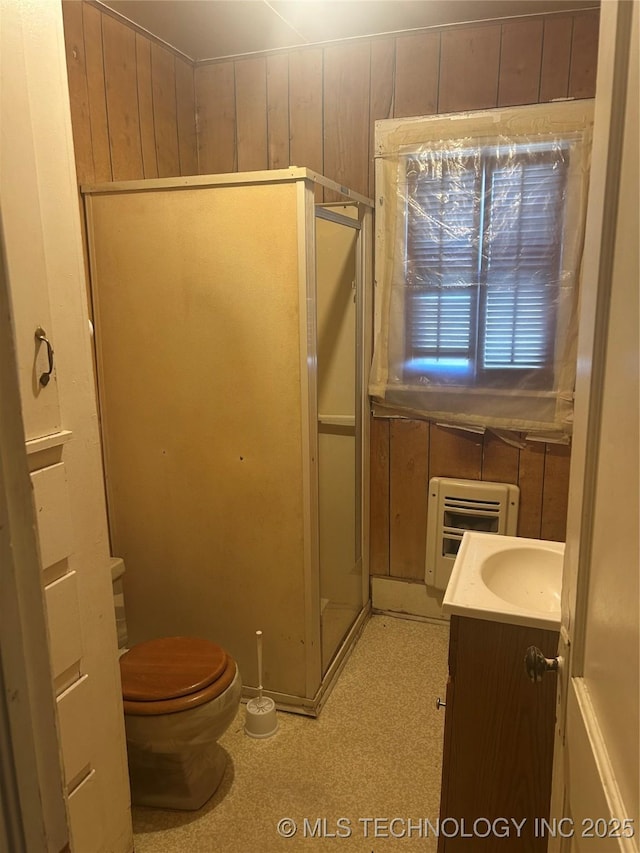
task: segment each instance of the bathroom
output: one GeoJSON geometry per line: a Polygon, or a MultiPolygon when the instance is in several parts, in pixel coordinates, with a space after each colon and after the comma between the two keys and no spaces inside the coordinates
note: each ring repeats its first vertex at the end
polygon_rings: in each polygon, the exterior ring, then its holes
{"type": "MultiPolygon", "coordinates": [[[[374,120],[551,100],[564,97],[591,98],[595,92],[598,13],[588,9],[559,15],[409,34],[281,52],[205,65],[194,72],[189,63],[143,32],[114,17],[96,3],[63,3],[67,63],[78,185],[108,181],[273,169],[300,163],[368,197],[373,195],[372,124],[374,120]],[[471,63],[465,89],[456,88],[454,74],[450,91],[437,91],[433,68],[429,66],[434,37],[440,43],[440,81],[447,78],[447,60],[459,66],[461,54],[471,63]]],[[[518,536],[563,541],[566,536],[569,495],[569,445],[527,441],[523,447],[510,445],[492,435],[452,430],[422,419],[371,418],[369,555],[373,608],[388,613],[408,613],[421,618],[439,618],[439,605],[423,582],[427,515],[427,482],[435,476],[517,483],[520,488],[518,536]]],[[[113,678],[113,665],[97,643],[86,651],[106,671],[100,678],[113,678]]],[[[100,511],[101,498],[78,508],[84,523],[90,510],[100,511]]],[[[78,572],[79,598],[92,593],[78,572]]],[[[60,374],[65,347],[54,341],[60,374]]],[[[52,325],[59,330],[62,321],[53,316],[60,308],[52,304],[52,325]]],[[[79,614],[86,635],[91,616],[79,614]]]]}

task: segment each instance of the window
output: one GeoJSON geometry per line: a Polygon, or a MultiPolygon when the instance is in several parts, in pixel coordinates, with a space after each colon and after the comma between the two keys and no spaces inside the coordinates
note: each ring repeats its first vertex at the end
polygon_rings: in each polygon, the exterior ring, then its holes
{"type": "Polygon", "coordinates": [[[462,117],[460,126],[451,117],[378,123],[377,148],[381,154],[376,166],[377,217],[383,219],[376,229],[377,331],[370,391],[380,404],[454,423],[569,433],[575,359],[575,305],[582,236],[588,150],[585,138],[591,108],[573,103],[496,111],[462,117]],[[554,117],[559,106],[578,114],[561,129],[554,117]],[[456,133],[459,129],[470,130],[483,114],[492,117],[476,133],[456,133]],[[520,131],[513,116],[526,114],[520,131]],[[550,134],[540,118],[544,112],[552,129],[550,134]],[[380,125],[391,125],[390,134],[378,133],[380,125]],[[501,134],[502,119],[509,128],[509,136],[501,134]],[[424,136],[417,144],[410,139],[424,136]]]}
{"type": "Polygon", "coordinates": [[[566,159],[553,149],[523,145],[512,147],[506,155],[493,148],[408,158],[406,286],[408,290],[406,370],[417,375],[436,376],[461,384],[510,385],[516,371],[519,379],[534,387],[550,387],[555,333],[555,305],[557,297],[567,166],[566,159]]]}

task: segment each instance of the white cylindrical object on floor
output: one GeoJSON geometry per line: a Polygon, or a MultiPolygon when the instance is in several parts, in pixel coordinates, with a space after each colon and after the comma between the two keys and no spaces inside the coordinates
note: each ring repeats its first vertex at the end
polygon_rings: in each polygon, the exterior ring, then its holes
{"type": "Polygon", "coordinates": [[[256,634],[258,669],[258,696],[248,701],[246,710],[245,731],[249,736],[256,738],[265,738],[271,736],[277,731],[278,725],[275,703],[271,698],[263,697],[262,672],[262,631],[258,630],[256,634]]]}
{"type": "Polygon", "coordinates": [[[256,738],[265,738],[275,734],[278,728],[278,724],[275,703],[271,698],[263,697],[261,698],[253,698],[247,703],[245,725],[245,732],[250,736],[256,738]]]}

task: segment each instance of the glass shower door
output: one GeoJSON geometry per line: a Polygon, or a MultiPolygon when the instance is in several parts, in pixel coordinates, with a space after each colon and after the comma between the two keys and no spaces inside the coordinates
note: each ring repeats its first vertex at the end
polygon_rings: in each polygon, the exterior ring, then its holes
{"type": "Polygon", "coordinates": [[[357,254],[359,225],[354,208],[346,205],[316,207],[317,306],[319,493],[319,542],[322,670],[324,674],[363,606],[360,503],[361,499],[361,427],[358,400],[360,385],[358,302],[359,295],[357,254]]]}

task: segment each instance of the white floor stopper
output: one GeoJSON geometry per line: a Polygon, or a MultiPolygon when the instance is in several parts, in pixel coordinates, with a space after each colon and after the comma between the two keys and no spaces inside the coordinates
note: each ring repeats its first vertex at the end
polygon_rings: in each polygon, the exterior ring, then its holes
{"type": "Polygon", "coordinates": [[[248,700],[246,708],[245,732],[253,738],[265,738],[271,736],[277,731],[278,725],[275,703],[271,698],[262,696],[262,631],[258,630],[256,634],[258,667],[258,696],[248,700]]]}

